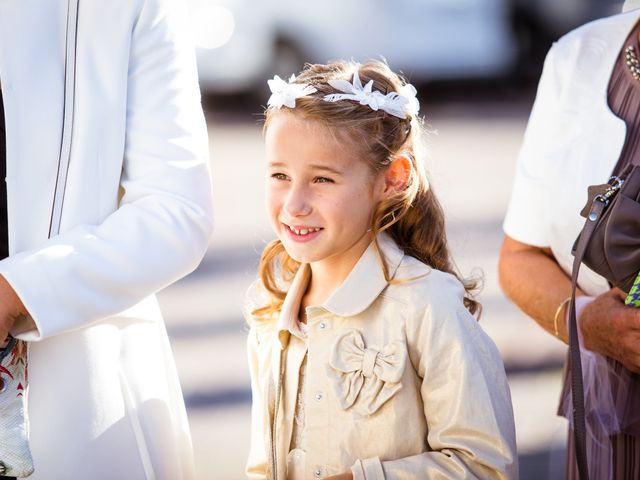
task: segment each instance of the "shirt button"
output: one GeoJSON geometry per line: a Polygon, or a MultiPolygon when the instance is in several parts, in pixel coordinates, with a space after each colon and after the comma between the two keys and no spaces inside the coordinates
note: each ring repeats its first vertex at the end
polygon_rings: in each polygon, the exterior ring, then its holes
{"type": "Polygon", "coordinates": [[[321,392],[317,392],[315,395],[316,400],[321,401],[323,397],[323,393],[321,392]]]}

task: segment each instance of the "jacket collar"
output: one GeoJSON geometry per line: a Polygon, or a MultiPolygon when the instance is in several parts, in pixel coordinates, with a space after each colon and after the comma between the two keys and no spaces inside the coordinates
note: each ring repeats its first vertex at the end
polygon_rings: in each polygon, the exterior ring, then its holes
{"type": "MultiPolygon", "coordinates": [[[[380,258],[372,242],[365,251],[341,286],[336,289],[326,302],[318,307],[339,316],[347,317],[361,313],[371,305],[386,287],[388,283],[384,275],[380,258]]],[[[281,348],[286,348],[291,333],[300,337],[300,328],[298,324],[298,314],[301,302],[311,276],[310,265],[304,264],[299,268],[285,297],[279,317],[277,330],[281,348]]],[[[393,278],[404,256],[404,252],[399,248],[391,237],[383,233],[377,237],[379,247],[386,260],[389,276],[393,278]]]]}
{"type": "Polygon", "coordinates": [[[304,336],[299,325],[299,312],[301,301],[309,282],[311,274],[310,268],[308,264],[302,264],[297,271],[286,295],[279,315],[277,328],[278,336],[282,348],[286,347],[291,334],[301,337],[304,336]]]}

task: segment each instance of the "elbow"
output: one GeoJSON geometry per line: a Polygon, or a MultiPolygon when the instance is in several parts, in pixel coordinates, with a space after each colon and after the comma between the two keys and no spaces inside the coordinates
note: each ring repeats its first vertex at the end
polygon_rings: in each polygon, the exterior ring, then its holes
{"type": "Polygon", "coordinates": [[[513,252],[509,249],[508,242],[508,237],[505,236],[499,253],[498,268],[498,279],[499,287],[508,298],[511,284],[509,280],[513,257],[512,258],[513,252]]]}
{"type": "Polygon", "coordinates": [[[190,249],[191,255],[189,271],[190,272],[196,269],[205,255],[208,249],[214,225],[212,213],[210,209],[199,209],[201,210],[191,215],[191,231],[188,236],[190,245],[190,249]]]}
{"type": "Polygon", "coordinates": [[[537,252],[539,248],[515,240],[509,236],[505,234],[499,254],[498,267],[498,281],[500,288],[508,299],[515,301],[514,297],[521,289],[521,284],[526,275],[530,274],[531,268],[536,268],[536,264],[529,261],[531,254],[537,252]]]}
{"type": "Polygon", "coordinates": [[[192,212],[192,218],[194,246],[195,254],[197,262],[194,268],[198,265],[208,250],[209,242],[214,230],[213,197],[210,181],[208,190],[200,196],[200,200],[194,208],[192,212]]]}
{"type": "Polygon", "coordinates": [[[189,201],[181,201],[178,208],[172,197],[172,207],[166,210],[172,212],[170,221],[173,226],[167,229],[171,238],[172,248],[177,267],[179,264],[180,278],[194,271],[199,265],[208,250],[214,226],[212,203],[209,196],[202,195],[197,200],[193,198],[189,201]]]}

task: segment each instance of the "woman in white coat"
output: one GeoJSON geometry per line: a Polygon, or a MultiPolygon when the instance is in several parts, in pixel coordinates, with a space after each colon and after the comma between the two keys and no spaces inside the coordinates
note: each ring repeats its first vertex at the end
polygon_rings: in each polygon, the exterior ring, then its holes
{"type": "Polygon", "coordinates": [[[189,46],[183,0],[0,0],[0,76],[6,123],[7,201],[10,256],[0,262],[0,343],[8,331],[30,342],[29,375],[30,438],[35,468],[34,479],[180,479],[193,477],[191,442],[185,409],[167,336],[153,293],[194,269],[205,252],[211,229],[211,192],[206,129],[200,103],[193,49],[189,46]],[[60,234],[48,240],[54,194],[63,193],[60,234]],[[58,171],[68,158],[68,175],[58,179],[58,171]],[[71,110],[72,118],[61,132],[71,110]],[[66,188],[55,188],[66,180],[66,188]]]}
{"type": "MultiPolygon", "coordinates": [[[[504,225],[506,235],[500,257],[500,281],[505,293],[548,332],[568,343],[567,310],[571,292],[572,247],[585,222],[579,214],[587,199],[587,186],[606,183],[617,162],[640,160],[640,78],[628,57],[640,55],[640,9],[596,21],[567,34],[554,45],[548,55],[520,154],[512,196],[504,225]]],[[[606,279],[583,266],[578,279],[579,296],[576,300],[576,310],[582,338],[587,431],[587,455],[591,479],[640,479],[640,326],[640,310],[624,306],[624,293],[611,287],[606,279]]],[[[578,478],[573,437],[569,435],[567,479],[578,478]]],[[[560,413],[570,419],[572,413],[568,400],[570,383],[566,377],[560,413]]]]}

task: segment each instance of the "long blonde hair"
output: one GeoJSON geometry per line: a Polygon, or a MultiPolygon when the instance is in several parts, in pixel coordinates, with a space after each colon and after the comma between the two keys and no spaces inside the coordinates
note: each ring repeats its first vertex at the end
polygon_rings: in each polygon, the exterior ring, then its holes
{"type": "MultiPolygon", "coordinates": [[[[339,61],[328,64],[308,64],[294,81],[315,87],[316,92],[297,99],[295,108],[281,107],[286,111],[306,119],[318,121],[325,126],[339,139],[352,146],[375,174],[384,171],[399,154],[405,155],[411,162],[411,174],[406,188],[380,203],[375,209],[372,222],[373,243],[379,255],[386,279],[391,282],[386,262],[377,242],[377,234],[383,231],[390,235],[405,254],[412,256],[429,266],[457,277],[465,288],[464,304],[472,314],[480,313],[481,307],[472,294],[478,287],[477,279],[465,279],[460,276],[451,258],[446,238],[444,212],[428,182],[420,157],[424,129],[421,118],[408,116],[404,119],[348,100],[329,102],[323,100],[324,95],[337,92],[327,82],[335,78],[351,82],[356,71],[364,84],[373,79],[373,89],[385,94],[398,91],[406,83],[383,62],[371,61],[361,64],[354,62],[339,61]]],[[[274,240],[265,247],[261,257],[259,269],[259,285],[267,292],[268,302],[250,312],[259,319],[272,318],[281,308],[287,289],[300,265],[289,256],[279,240],[274,240]]],[[[269,121],[281,110],[271,107],[265,111],[265,129],[269,128],[269,121]]]]}

